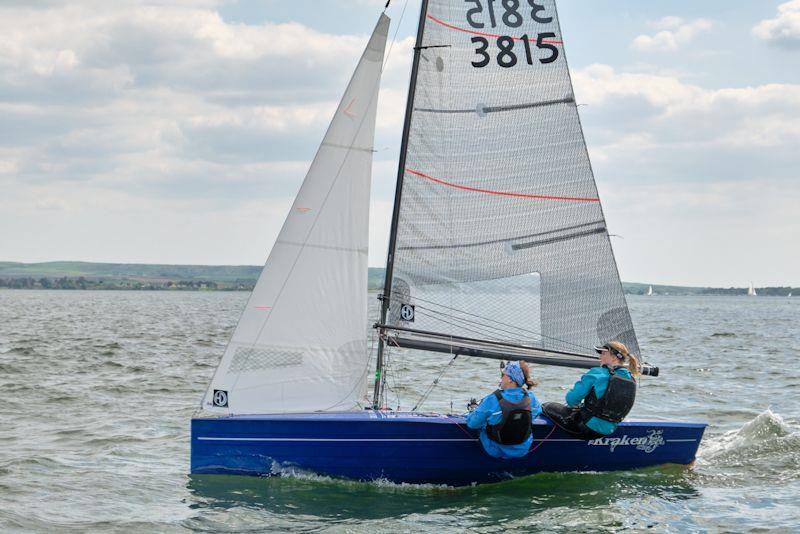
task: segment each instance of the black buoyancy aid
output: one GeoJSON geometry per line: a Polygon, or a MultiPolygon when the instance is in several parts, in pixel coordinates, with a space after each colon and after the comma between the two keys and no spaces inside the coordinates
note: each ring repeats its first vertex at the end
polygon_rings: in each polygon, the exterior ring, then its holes
{"type": "Polygon", "coordinates": [[[586,414],[585,420],[595,417],[615,423],[621,423],[631,410],[635,402],[637,383],[633,378],[628,378],[616,373],[617,367],[611,368],[604,366],[609,372],[609,381],[603,397],[598,400],[594,386],[584,400],[582,411],[586,414]]]}
{"type": "Polygon", "coordinates": [[[502,419],[497,425],[487,425],[486,429],[488,437],[492,440],[503,445],[515,445],[524,443],[532,433],[531,400],[527,393],[524,394],[524,398],[518,402],[512,402],[504,398],[501,390],[496,390],[494,394],[498,401],[502,412],[502,419]]]}

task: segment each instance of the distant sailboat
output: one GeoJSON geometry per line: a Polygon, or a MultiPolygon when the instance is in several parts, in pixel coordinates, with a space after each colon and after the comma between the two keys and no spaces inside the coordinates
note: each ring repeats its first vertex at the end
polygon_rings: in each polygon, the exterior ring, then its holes
{"type": "Polygon", "coordinates": [[[747,295],[750,296],[757,296],[757,293],[752,282],[751,282],[747,295]]]}
{"type": "Polygon", "coordinates": [[[654,294],[652,286],[649,286],[647,292],[646,291],[646,296],[652,296],[654,294]]]}
{"type": "Polygon", "coordinates": [[[786,296],[788,297],[792,297],[792,293],[791,292],[786,296]]]}

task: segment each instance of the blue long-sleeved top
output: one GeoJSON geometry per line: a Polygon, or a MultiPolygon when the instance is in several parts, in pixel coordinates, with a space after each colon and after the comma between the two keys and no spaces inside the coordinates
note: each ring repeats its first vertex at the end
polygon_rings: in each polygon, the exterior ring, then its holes
{"type": "MultiPolygon", "coordinates": [[[[595,394],[598,399],[602,398],[606,391],[610,376],[609,370],[604,367],[596,367],[590,369],[578,380],[570,391],[566,395],[566,402],[571,407],[578,407],[584,399],[594,387],[595,394]]],[[[592,417],[586,424],[587,427],[599,433],[607,435],[613,433],[618,424],[595,417],[592,417]]],[[[615,372],[626,378],[631,378],[629,371],[624,368],[617,368],[615,372]]]]}
{"type": "MultiPolygon", "coordinates": [[[[490,394],[481,401],[480,405],[467,415],[466,422],[469,428],[476,429],[481,429],[480,440],[488,455],[498,458],[518,458],[526,455],[531,447],[533,436],[529,436],[525,442],[517,445],[502,445],[490,439],[486,431],[486,426],[498,424],[502,419],[502,411],[499,402],[494,394],[490,394]]],[[[521,401],[526,391],[521,388],[514,388],[501,391],[503,398],[515,403],[521,401]]],[[[534,393],[529,391],[527,393],[531,400],[531,416],[534,420],[541,412],[541,405],[534,393]]]]}

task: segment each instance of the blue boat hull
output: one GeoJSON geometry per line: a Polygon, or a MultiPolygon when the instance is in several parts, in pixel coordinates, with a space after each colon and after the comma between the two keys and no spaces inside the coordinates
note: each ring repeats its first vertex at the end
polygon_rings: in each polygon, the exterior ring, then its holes
{"type": "Polygon", "coordinates": [[[624,470],[666,464],[689,464],[693,462],[706,425],[691,423],[652,421],[632,421],[621,424],[612,436],[589,442],[573,438],[544,418],[537,418],[533,425],[534,442],[530,452],[523,458],[508,460],[492,458],[485,453],[478,439],[478,433],[467,428],[463,417],[426,414],[366,411],[358,412],[305,414],[255,415],[192,419],[191,440],[191,474],[232,474],[267,476],[296,471],[360,480],[384,479],[397,483],[464,485],[494,482],[541,472],[624,470]]]}

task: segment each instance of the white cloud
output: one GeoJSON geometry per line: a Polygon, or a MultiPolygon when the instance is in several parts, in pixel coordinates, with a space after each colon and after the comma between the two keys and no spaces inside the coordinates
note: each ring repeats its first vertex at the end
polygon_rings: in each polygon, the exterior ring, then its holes
{"type": "MultiPolygon", "coordinates": [[[[84,259],[89,260],[216,263],[220,262],[263,263],[367,37],[320,32],[297,23],[229,23],[217,13],[215,0],[35,2],[12,0],[0,7],[0,227],[16,230],[0,233],[0,249],[20,260],[84,259]]],[[[680,210],[686,233],[700,228],[709,209],[745,212],[751,194],[770,214],[765,224],[731,223],[732,227],[766,235],[774,228],[798,228],[780,221],[796,206],[797,188],[775,201],[781,187],[792,188],[800,136],[800,93],[797,86],[772,84],[713,89],[689,83],[686,73],[626,72],[599,64],[574,72],[578,100],[591,106],[581,108],[601,189],[608,189],[609,223],[633,246],[643,226],[662,232],[651,247],[634,247],[657,256],[660,244],[680,241],[680,232],[665,229],[665,221],[680,210]],[[736,187],[751,178],[755,186],[736,187]]],[[[380,265],[384,260],[413,37],[397,41],[383,76],[376,141],[370,263],[380,265]]],[[[673,49],[685,46],[711,23],[668,17],[655,22],[644,48],[673,49]]],[[[669,280],[676,263],[664,257],[662,280],[669,280]]],[[[648,272],[653,263],[645,253],[646,262],[629,273],[648,272]]],[[[620,264],[636,267],[635,249],[620,264]]],[[[788,255],[774,265],[796,265],[788,255]]],[[[701,282],[718,279],[709,268],[701,282]]],[[[696,232],[698,247],[706,233],[696,232]]]]}
{"type": "Polygon", "coordinates": [[[679,17],[668,16],[650,24],[658,31],[652,35],[638,35],[631,44],[633,48],[643,51],[673,51],[691,42],[699,33],[710,30],[713,26],[713,22],[707,19],[698,19],[687,21],[679,17]]]}
{"type": "MultiPolygon", "coordinates": [[[[293,161],[306,168],[368,37],[329,34],[295,23],[251,25],[225,22],[215,10],[198,7],[192,2],[95,2],[91,0],[77,4],[41,3],[32,6],[13,4],[0,7],[0,140],[0,147],[17,147],[14,157],[0,155],[0,176],[5,181],[14,180],[21,186],[52,181],[91,182],[96,186],[123,188],[160,181],[166,189],[190,179],[211,182],[211,174],[252,176],[252,165],[267,161],[293,161]]],[[[407,73],[407,62],[399,59],[412,45],[404,40],[396,44],[395,54],[384,76],[390,80],[382,95],[381,108],[393,111],[403,98],[396,86],[407,73]]],[[[397,113],[385,113],[378,131],[388,134],[397,130],[397,113]]],[[[173,193],[187,197],[208,194],[197,187],[173,188],[173,193]]],[[[264,182],[285,183],[285,174],[261,176],[264,182]]],[[[139,195],[158,190],[138,187],[139,195]]],[[[253,192],[241,191],[241,199],[253,192]]]]}
{"type": "Polygon", "coordinates": [[[0,159],[0,174],[11,174],[17,171],[17,166],[15,161],[11,160],[4,160],[0,159]]]}
{"type": "Polygon", "coordinates": [[[800,85],[784,84],[767,84],[754,87],[709,89],[686,83],[673,76],[618,72],[608,65],[594,65],[574,73],[576,93],[580,102],[615,110],[619,117],[630,117],[633,113],[638,118],[641,132],[627,132],[614,138],[613,147],[623,143],[628,147],[643,150],[667,143],[675,145],[684,144],[695,146],[699,144],[728,147],[791,147],[800,143],[800,85]],[[636,108],[637,102],[646,107],[636,108]]]}
{"type": "Polygon", "coordinates": [[[770,44],[787,47],[800,47],[800,0],[793,0],[782,4],[778,8],[778,13],[776,18],[768,19],[762,21],[753,28],[753,35],[758,38],[770,44]]]}
{"type": "Polygon", "coordinates": [[[746,87],[710,88],[699,86],[672,75],[623,72],[606,65],[594,65],[574,73],[577,100],[590,105],[580,109],[604,207],[612,232],[626,237],[613,243],[625,278],[629,280],[653,280],[683,284],[741,284],[737,277],[746,272],[772,282],[797,280],[790,266],[800,261],[794,241],[800,230],[796,204],[800,199],[796,148],[800,143],[800,85],[768,84],[746,87]],[[742,242],[758,251],[743,260],[738,252],[742,242]],[[694,258],[688,270],[675,258],[694,258]]]}
{"type": "Polygon", "coordinates": [[[611,231],[624,237],[613,242],[624,280],[695,285],[745,286],[752,277],[766,285],[797,283],[796,265],[800,262],[800,248],[794,246],[794,236],[800,234],[800,218],[796,216],[800,190],[793,179],[770,182],[759,180],[732,180],[709,183],[701,179],[692,182],[670,183],[665,180],[653,184],[644,173],[639,183],[620,185],[599,183],[611,231]],[[741,254],[744,246],[748,254],[741,254]]]}

